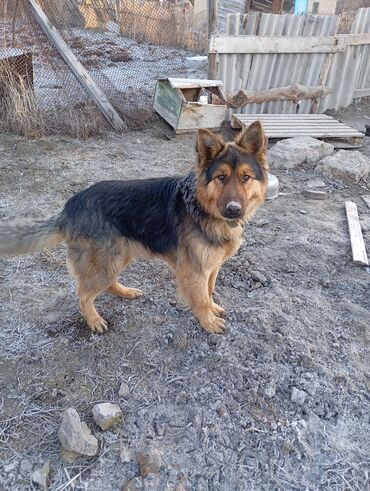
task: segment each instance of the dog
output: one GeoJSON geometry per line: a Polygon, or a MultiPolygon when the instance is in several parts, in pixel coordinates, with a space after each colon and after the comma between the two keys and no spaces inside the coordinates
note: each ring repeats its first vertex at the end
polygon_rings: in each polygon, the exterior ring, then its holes
{"type": "Polygon", "coordinates": [[[71,197],[60,214],[49,219],[22,223],[0,224],[0,255],[21,255],[56,245],[64,240],[67,246],[67,266],[76,282],[81,311],[91,331],[101,333],[107,330],[107,323],[96,311],[94,301],[103,290],[128,300],[142,296],[141,290],[124,286],[117,281],[120,273],[135,257],[160,258],[174,268],[179,296],[190,307],[206,333],[223,333],[225,329],[224,309],[213,300],[213,294],[220,266],[238,251],[242,241],[244,223],[249,220],[264,201],[267,187],[268,169],[266,154],[266,140],[261,122],[257,121],[238,134],[234,141],[225,143],[221,136],[206,129],[198,130],[196,143],[197,163],[194,171],[183,177],[170,177],[123,181],[101,181],[71,197]]]}

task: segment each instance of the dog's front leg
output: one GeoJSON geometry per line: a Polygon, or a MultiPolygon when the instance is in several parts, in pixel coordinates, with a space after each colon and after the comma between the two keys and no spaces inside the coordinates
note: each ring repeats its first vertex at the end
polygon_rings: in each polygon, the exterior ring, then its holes
{"type": "Polygon", "coordinates": [[[210,283],[211,271],[195,271],[190,263],[180,265],[182,266],[177,269],[176,275],[179,293],[184,300],[191,308],[204,330],[210,333],[223,333],[226,327],[225,320],[215,315],[213,305],[210,295],[210,283]]]}

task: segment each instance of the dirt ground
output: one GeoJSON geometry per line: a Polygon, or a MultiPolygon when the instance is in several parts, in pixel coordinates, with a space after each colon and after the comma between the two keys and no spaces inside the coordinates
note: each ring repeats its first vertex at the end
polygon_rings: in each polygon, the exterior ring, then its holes
{"type": "MultiPolygon", "coordinates": [[[[104,336],[90,333],[80,316],[74,285],[66,270],[64,246],[25,257],[0,259],[0,425],[0,490],[34,490],[30,477],[32,470],[50,461],[50,490],[151,490],[155,491],[272,490],[290,491],[365,490],[368,485],[369,402],[367,388],[370,297],[369,293],[370,269],[353,266],[343,201],[350,199],[357,202],[367,248],[370,253],[370,211],[359,195],[370,193],[370,184],[324,180],[329,199],[322,201],[309,200],[302,195],[309,178],[318,177],[307,164],[297,170],[273,172],[279,177],[281,195],[260,209],[245,231],[245,241],[239,253],[222,268],[217,287],[217,299],[227,310],[228,329],[225,335],[205,335],[191,313],[177,302],[172,272],[160,262],[136,262],[124,273],[124,284],[143,289],[145,296],[135,301],[122,300],[105,293],[96,303],[111,327],[104,336]],[[63,464],[57,433],[63,409],[74,407],[99,439],[99,455],[63,464]],[[121,406],[125,420],[111,431],[103,432],[93,423],[91,410],[95,403],[111,401],[121,406]],[[141,453],[157,457],[154,472],[143,478],[139,464],[141,453]],[[292,389],[304,391],[302,403],[291,402],[292,389]],[[119,398],[118,391],[122,381],[128,385],[128,395],[119,398]]],[[[194,135],[184,135],[168,140],[157,121],[143,130],[99,140],[44,139],[32,142],[12,135],[0,135],[0,220],[55,215],[72,194],[101,179],[119,179],[184,174],[190,170],[194,161],[194,135]]],[[[339,116],[363,130],[370,117],[369,105],[342,112],[339,116]]],[[[362,151],[370,155],[369,137],[362,151]]]]}

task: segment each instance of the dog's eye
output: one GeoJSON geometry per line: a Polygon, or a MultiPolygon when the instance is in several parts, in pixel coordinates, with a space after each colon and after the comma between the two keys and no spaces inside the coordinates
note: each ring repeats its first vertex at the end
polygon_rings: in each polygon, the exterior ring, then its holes
{"type": "Polygon", "coordinates": [[[223,183],[225,183],[226,179],[225,175],[221,174],[219,176],[218,174],[218,179],[223,183]]]}
{"type": "Polygon", "coordinates": [[[248,175],[244,175],[242,179],[243,184],[244,183],[247,182],[250,178],[250,176],[248,175]]]}

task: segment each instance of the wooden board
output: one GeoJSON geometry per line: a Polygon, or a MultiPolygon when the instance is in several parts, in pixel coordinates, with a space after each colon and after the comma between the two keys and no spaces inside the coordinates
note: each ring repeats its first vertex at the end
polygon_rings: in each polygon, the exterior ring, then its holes
{"type": "Polygon", "coordinates": [[[330,116],[322,114],[234,114],[230,125],[234,128],[246,127],[256,120],[260,120],[263,124],[267,137],[272,138],[288,138],[298,136],[309,136],[317,138],[328,138],[355,139],[357,143],[364,141],[364,134],[355,129],[336,120],[330,116]]]}
{"type": "Polygon", "coordinates": [[[175,78],[167,78],[172,87],[181,89],[192,88],[197,88],[218,87],[224,86],[222,80],[211,80],[197,79],[175,78]]]}
{"type": "Polygon", "coordinates": [[[358,215],[356,203],[350,201],[346,201],[345,205],[350,237],[352,251],[353,261],[356,265],[368,266],[368,260],[365,247],[358,215]]]}
{"type": "Polygon", "coordinates": [[[333,53],[344,52],[348,46],[366,44],[370,44],[370,33],[361,33],[359,34],[347,34],[332,36],[303,37],[299,36],[294,37],[286,36],[238,36],[223,35],[211,36],[209,53],[228,54],[260,54],[297,53],[333,53]]]}
{"type": "Polygon", "coordinates": [[[214,105],[188,102],[184,104],[181,113],[176,130],[177,132],[183,130],[192,130],[202,128],[219,128],[225,118],[226,107],[222,105],[214,105]]]}
{"type": "Polygon", "coordinates": [[[117,131],[122,131],[128,128],[109,101],[104,93],[91,77],[85,68],[71,50],[58,31],[51,23],[41,8],[35,0],[28,0],[35,17],[38,22],[73,73],[86,91],[91,97],[114,129],[117,131]]]}

